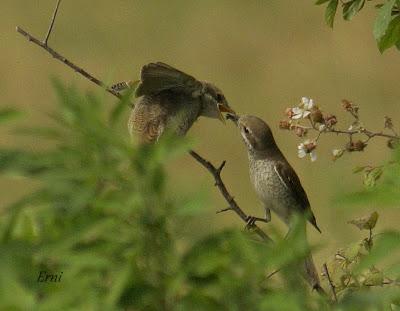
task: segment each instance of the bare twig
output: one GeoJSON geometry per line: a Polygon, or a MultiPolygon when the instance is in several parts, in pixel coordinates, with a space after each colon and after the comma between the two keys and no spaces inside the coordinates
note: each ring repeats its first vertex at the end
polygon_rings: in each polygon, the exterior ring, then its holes
{"type": "Polygon", "coordinates": [[[45,38],[43,42],[43,44],[47,46],[50,35],[52,31],[57,14],[59,6],[61,2],[61,0],[58,0],[54,11],[53,14],[48,30],[45,38]]]}
{"type": "MultiPolygon", "coordinates": [[[[225,160],[217,169],[212,163],[208,161],[192,150],[188,153],[194,158],[211,173],[215,180],[215,184],[218,188],[225,199],[228,203],[230,207],[229,209],[233,210],[243,221],[247,223],[248,217],[238,205],[234,199],[230,194],[226,188],[224,184],[220,175],[223,168],[225,164],[225,160]]],[[[264,240],[268,242],[274,241],[262,230],[255,224],[252,228],[256,234],[257,234],[264,240]]]]}
{"type": "Polygon", "coordinates": [[[219,210],[216,212],[217,214],[232,210],[234,210],[230,207],[229,207],[219,210]]]}
{"type": "Polygon", "coordinates": [[[336,291],[335,285],[334,285],[329,273],[326,263],[324,263],[323,266],[323,272],[326,276],[332,292],[335,303],[336,302],[338,301],[336,291]]]}
{"type": "Polygon", "coordinates": [[[46,44],[33,36],[21,28],[17,26],[16,31],[25,37],[31,42],[39,46],[45,50],[55,58],[74,70],[76,72],[80,74],[92,82],[106,90],[106,91],[119,98],[122,98],[121,94],[113,90],[104,83],[89,73],[66,58],[51,48],[46,44]]]}

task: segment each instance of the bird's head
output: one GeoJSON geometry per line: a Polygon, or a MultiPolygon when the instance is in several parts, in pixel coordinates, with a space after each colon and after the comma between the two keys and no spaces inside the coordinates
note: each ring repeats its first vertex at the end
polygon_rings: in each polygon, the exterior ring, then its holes
{"type": "Polygon", "coordinates": [[[218,87],[211,83],[207,82],[203,82],[202,101],[202,108],[201,115],[207,117],[219,119],[224,123],[225,120],[222,114],[224,112],[235,114],[235,113],[230,107],[223,93],[218,87]]]}
{"type": "Polygon", "coordinates": [[[258,152],[267,151],[272,148],[275,148],[276,146],[271,129],[263,120],[255,116],[247,115],[240,116],[234,115],[229,115],[229,119],[235,122],[237,126],[240,131],[242,138],[248,149],[250,151],[258,152]]]}

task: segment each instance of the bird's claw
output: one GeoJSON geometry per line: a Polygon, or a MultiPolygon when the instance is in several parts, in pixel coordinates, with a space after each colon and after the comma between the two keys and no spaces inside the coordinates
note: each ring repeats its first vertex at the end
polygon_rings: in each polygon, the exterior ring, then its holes
{"type": "Polygon", "coordinates": [[[257,217],[252,216],[248,216],[246,220],[246,224],[245,229],[248,230],[252,229],[255,225],[255,224],[258,219],[257,217]]]}
{"type": "Polygon", "coordinates": [[[246,224],[245,229],[247,230],[252,229],[257,221],[261,221],[267,223],[271,220],[268,218],[261,218],[249,215],[246,219],[246,224]]]}

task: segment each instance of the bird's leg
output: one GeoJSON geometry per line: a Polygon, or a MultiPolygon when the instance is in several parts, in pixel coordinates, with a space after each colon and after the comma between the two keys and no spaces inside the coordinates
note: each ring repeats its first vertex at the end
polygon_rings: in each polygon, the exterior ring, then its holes
{"type": "Polygon", "coordinates": [[[116,83],[111,86],[111,89],[118,92],[128,89],[132,88],[136,88],[136,87],[140,81],[138,80],[132,80],[128,81],[125,81],[116,83]]]}
{"type": "Polygon", "coordinates": [[[246,225],[245,229],[250,229],[254,226],[257,221],[261,221],[267,223],[271,221],[271,216],[270,209],[266,207],[265,210],[265,218],[263,218],[252,216],[249,215],[246,220],[246,225]]]}

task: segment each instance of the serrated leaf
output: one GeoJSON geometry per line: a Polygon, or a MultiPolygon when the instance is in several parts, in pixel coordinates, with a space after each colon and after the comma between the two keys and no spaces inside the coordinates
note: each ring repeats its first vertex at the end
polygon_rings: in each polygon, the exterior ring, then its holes
{"type": "Polygon", "coordinates": [[[325,18],[326,22],[329,27],[333,28],[334,21],[337,9],[338,4],[338,0],[331,0],[328,5],[325,12],[325,18]]]}
{"type": "Polygon", "coordinates": [[[378,40],[386,33],[387,29],[392,18],[391,11],[392,13],[392,9],[395,4],[396,0],[388,0],[383,6],[379,8],[379,11],[376,19],[374,24],[373,33],[375,39],[378,40]]]}
{"type": "Polygon", "coordinates": [[[371,188],[375,186],[378,179],[382,176],[383,170],[383,168],[381,167],[376,167],[372,169],[364,172],[364,178],[363,182],[364,184],[367,188],[371,188]]]}
{"type": "Polygon", "coordinates": [[[384,35],[378,40],[378,47],[381,53],[382,53],[387,49],[391,47],[397,43],[398,42],[400,42],[400,16],[397,16],[391,20],[384,35]]]}
{"type": "Polygon", "coordinates": [[[325,3],[331,0],[318,0],[314,3],[317,5],[320,5],[325,3]]]}
{"type": "Polygon", "coordinates": [[[358,173],[364,171],[364,169],[367,167],[363,166],[356,166],[358,167],[354,167],[352,170],[353,173],[358,173]]]}
{"type": "Polygon", "coordinates": [[[386,232],[379,235],[374,244],[374,246],[369,254],[365,257],[363,259],[360,264],[356,267],[355,271],[356,273],[361,271],[376,264],[381,260],[387,257],[391,253],[395,254],[398,249],[400,249],[400,232],[386,232]]]}
{"type": "Polygon", "coordinates": [[[371,267],[365,275],[365,278],[362,283],[367,286],[377,286],[382,285],[384,280],[384,276],[382,271],[374,267],[371,267]]]}
{"type": "Polygon", "coordinates": [[[376,211],[370,214],[371,215],[366,216],[356,219],[349,221],[349,223],[354,225],[360,229],[361,230],[370,230],[374,228],[376,224],[379,217],[379,215],[376,211]]]}

